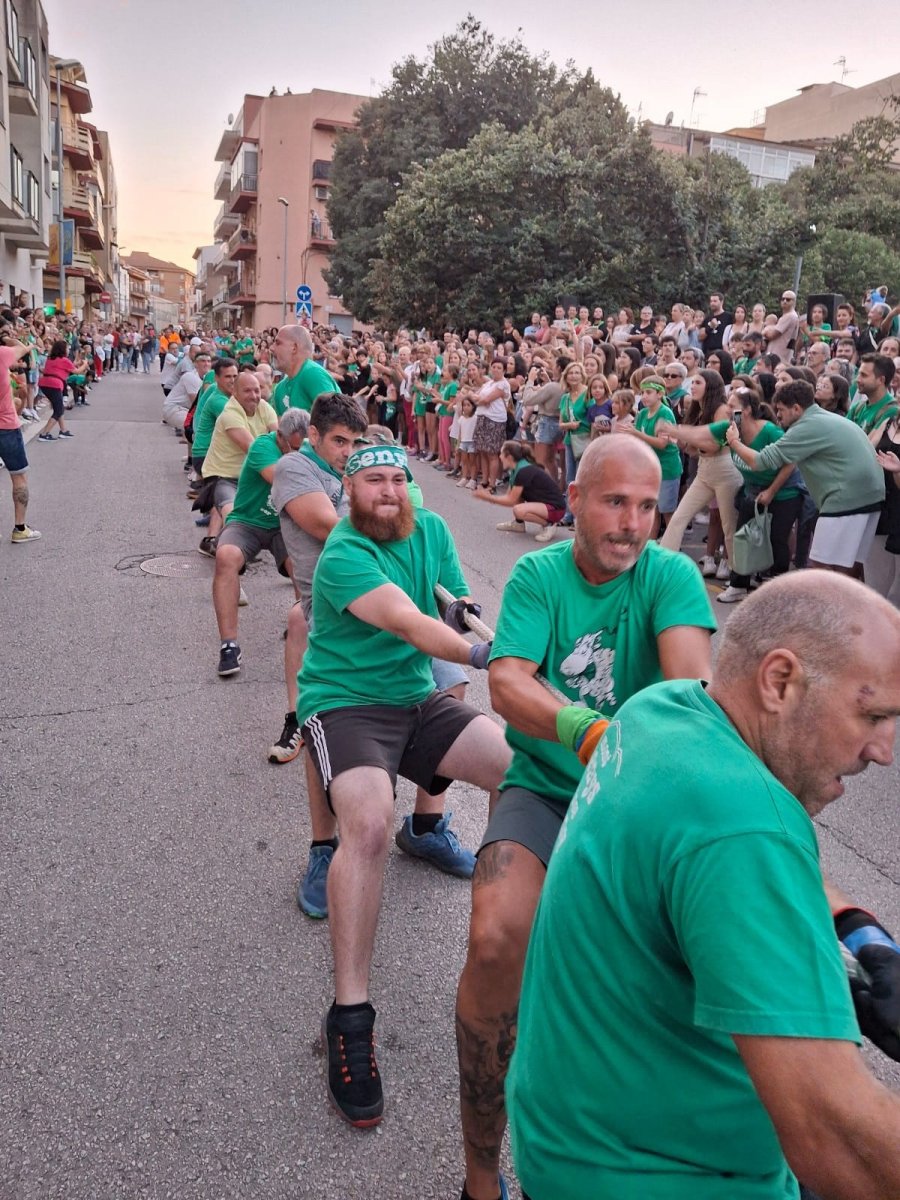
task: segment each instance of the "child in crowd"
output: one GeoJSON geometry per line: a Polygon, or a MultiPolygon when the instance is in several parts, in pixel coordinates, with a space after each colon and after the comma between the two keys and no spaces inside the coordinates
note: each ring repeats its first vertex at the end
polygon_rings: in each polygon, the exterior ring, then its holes
{"type": "Polygon", "coordinates": [[[462,468],[462,475],[456,486],[466,487],[473,491],[477,485],[477,456],[474,451],[474,433],[477,420],[477,412],[474,400],[466,396],[462,401],[459,423],[459,456],[462,468]]]}

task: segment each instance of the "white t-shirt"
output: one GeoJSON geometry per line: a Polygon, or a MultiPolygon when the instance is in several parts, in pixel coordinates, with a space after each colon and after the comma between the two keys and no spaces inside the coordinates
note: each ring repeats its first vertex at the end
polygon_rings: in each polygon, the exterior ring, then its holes
{"type": "Polygon", "coordinates": [[[471,443],[474,439],[474,433],[477,420],[477,414],[472,416],[460,416],[459,421],[459,439],[460,443],[471,443]]]}
{"type": "Polygon", "coordinates": [[[497,423],[505,424],[508,410],[507,405],[511,396],[510,386],[506,378],[496,382],[492,379],[486,382],[479,390],[479,397],[485,395],[499,384],[503,390],[502,394],[491,401],[486,405],[478,405],[478,416],[483,416],[497,423]]]}

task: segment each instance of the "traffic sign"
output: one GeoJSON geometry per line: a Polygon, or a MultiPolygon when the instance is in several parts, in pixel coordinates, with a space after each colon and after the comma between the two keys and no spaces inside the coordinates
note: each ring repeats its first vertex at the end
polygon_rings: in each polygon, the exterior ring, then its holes
{"type": "Polygon", "coordinates": [[[301,284],[296,291],[297,300],[302,303],[309,303],[312,299],[312,292],[310,287],[305,284],[301,284]]]}
{"type": "Polygon", "coordinates": [[[295,306],[295,316],[298,318],[306,318],[311,319],[313,314],[312,304],[311,300],[298,300],[295,306]]]}
{"type": "Polygon", "coordinates": [[[103,292],[100,296],[100,300],[102,304],[107,304],[111,302],[111,294],[107,292],[103,292]]]}

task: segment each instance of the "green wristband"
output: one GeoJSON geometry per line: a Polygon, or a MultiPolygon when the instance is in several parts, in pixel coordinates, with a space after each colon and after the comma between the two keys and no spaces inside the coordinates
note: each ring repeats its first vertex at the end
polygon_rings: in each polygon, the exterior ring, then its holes
{"type": "Polygon", "coordinates": [[[591,725],[600,718],[600,714],[590,709],[579,706],[570,705],[561,708],[556,715],[556,728],[559,741],[568,749],[574,751],[577,743],[591,725]]]}

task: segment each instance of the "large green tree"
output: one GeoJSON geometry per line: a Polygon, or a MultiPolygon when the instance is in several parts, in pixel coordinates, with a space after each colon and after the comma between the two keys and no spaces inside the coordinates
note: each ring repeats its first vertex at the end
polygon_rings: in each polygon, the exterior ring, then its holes
{"type": "Polygon", "coordinates": [[[522,129],[544,106],[552,105],[557,94],[569,96],[579,77],[571,70],[560,71],[544,57],[534,57],[518,38],[498,40],[470,15],[450,34],[436,43],[425,60],[410,57],[393,67],[391,82],[382,94],[360,107],[357,127],[340,138],[335,149],[328,214],[336,244],[327,278],[332,288],[362,320],[376,317],[369,276],[385,226],[385,215],[399,196],[405,175],[417,164],[426,165],[445,151],[464,148],[485,124],[494,123],[511,132],[522,129]]]}

